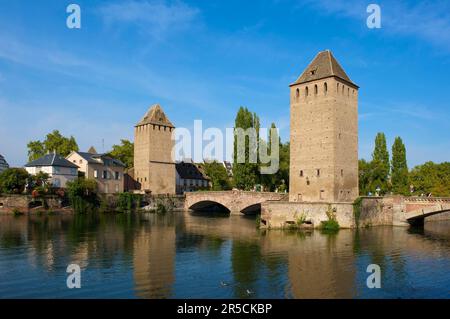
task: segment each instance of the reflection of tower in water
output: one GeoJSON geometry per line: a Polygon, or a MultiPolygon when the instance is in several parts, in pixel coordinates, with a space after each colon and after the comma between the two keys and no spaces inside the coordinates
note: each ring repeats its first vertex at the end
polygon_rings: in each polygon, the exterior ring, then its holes
{"type": "Polygon", "coordinates": [[[159,220],[157,214],[151,214],[149,218],[150,227],[144,227],[136,234],[134,242],[134,255],[133,259],[134,269],[135,291],[137,296],[143,298],[167,298],[171,296],[172,292],[172,285],[174,281],[175,253],[176,237],[174,225],[169,225],[161,219],[159,220]]]}

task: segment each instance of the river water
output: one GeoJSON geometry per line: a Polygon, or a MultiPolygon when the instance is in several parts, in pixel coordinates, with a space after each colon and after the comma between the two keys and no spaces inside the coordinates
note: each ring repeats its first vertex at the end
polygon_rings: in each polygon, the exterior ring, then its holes
{"type": "Polygon", "coordinates": [[[398,227],[377,227],[358,230],[342,230],[335,234],[324,234],[317,230],[307,232],[274,230],[266,231],[256,229],[255,219],[242,216],[198,215],[185,212],[163,214],[149,214],[62,215],[40,216],[0,216],[0,298],[450,298],[450,222],[435,222],[426,224],[424,230],[398,227]],[[66,284],[68,264],[78,264],[81,269],[81,289],[68,289],[66,284]],[[367,266],[376,263],[381,269],[381,288],[368,288],[366,283],[368,275],[367,266]]]}

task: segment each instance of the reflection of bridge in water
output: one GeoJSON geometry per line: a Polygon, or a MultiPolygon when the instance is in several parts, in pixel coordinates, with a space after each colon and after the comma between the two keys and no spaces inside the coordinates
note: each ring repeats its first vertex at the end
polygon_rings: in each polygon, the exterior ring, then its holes
{"type": "Polygon", "coordinates": [[[287,200],[288,194],[284,193],[264,192],[238,191],[201,191],[199,192],[190,192],[186,193],[185,208],[187,210],[202,211],[212,211],[210,210],[222,211],[233,214],[253,214],[261,212],[261,203],[268,201],[274,201],[287,200]]]}

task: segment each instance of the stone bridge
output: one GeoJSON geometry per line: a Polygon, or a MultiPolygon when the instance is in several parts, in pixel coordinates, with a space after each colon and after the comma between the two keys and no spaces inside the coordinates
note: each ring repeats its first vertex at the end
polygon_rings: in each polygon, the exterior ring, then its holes
{"type": "Polygon", "coordinates": [[[189,192],[185,193],[185,210],[204,211],[209,211],[214,210],[221,211],[233,214],[254,214],[260,212],[261,208],[261,203],[268,201],[280,201],[288,199],[288,194],[286,193],[261,192],[241,191],[209,191],[189,192]]]}
{"type": "Polygon", "coordinates": [[[423,225],[425,218],[435,215],[445,213],[450,213],[450,198],[429,197],[404,197],[404,204],[405,218],[407,222],[413,225],[423,225]]]}

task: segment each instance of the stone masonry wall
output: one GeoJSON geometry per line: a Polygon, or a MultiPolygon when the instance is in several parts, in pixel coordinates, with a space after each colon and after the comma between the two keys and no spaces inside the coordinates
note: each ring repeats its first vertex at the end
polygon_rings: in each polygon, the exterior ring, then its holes
{"type": "Polygon", "coordinates": [[[289,224],[295,224],[299,218],[305,217],[307,222],[311,222],[314,228],[320,227],[322,221],[327,221],[328,218],[326,213],[330,205],[332,209],[336,209],[336,218],[339,224],[343,228],[351,228],[355,227],[353,215],[353,205],[350,203],[324,203],[322,202],[306,203],[279,201],[264,202],[261,206],[261,213],[262,227],[273,228],[285,228],[289,226],[289,224]]]}

